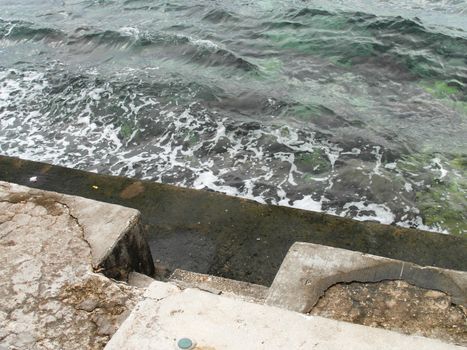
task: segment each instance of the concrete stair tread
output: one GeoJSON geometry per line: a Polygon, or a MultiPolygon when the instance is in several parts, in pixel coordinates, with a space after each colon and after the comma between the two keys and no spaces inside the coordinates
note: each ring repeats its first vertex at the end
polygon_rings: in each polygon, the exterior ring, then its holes
{"type": "Polygon", "coordinates": [[[229,295],[235,296],[244,300],[260,303],[264,302],[268,294],[269,288],[264,286],[215,276],[192,272],[180,269],[176,269],[169,278],[169,280],[184,288],[196,288],[216,294],[229,295]]]}
{"type": "Polygon", "coordinates": [[[149,286],[144,299],[136,307],[107,345],[105,350],[121,350],[177,349],[177,341],[182,338],[190,338],[196,345],[195,349],[218,349],[227,350],[250,349],[254,350],[273,349],[360,350],[389,350],[398,349],[441,350],[462,349],[460,347],[431,339],[404,335],[390,331],[337,321],[316,316],[309,316],[267,305],[247,302],[238,298],[228,297],[189,288],[183,290],[170,283],[155,281],[149,286]]]}

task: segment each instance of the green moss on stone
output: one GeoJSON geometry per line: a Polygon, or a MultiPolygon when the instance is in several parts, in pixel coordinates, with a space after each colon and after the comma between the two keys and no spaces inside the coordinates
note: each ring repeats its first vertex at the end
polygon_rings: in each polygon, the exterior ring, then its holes
{"type": "Polygon", "coordinates": [[[456,155],[450,162],[451,165],[454,169],[459,170],[465,172],[467,172],[467,155],[456,155]]]}
{"type": "Polygon", "coordinates": [[[397,163],[398,169],[402,171],[406,176],[411,176],[416,175],[417,180],[423,180],[424,184],[423,189],[418,191],[415,198],[415,205],[419,210],[425,224],[429,226],[441,228],[453,234],[467,234],[467,180],[466,176],[467,168],[467,157],[464,155],[455,155],[448,157],[437,154],[425,153],[418,153],[407,156],[397,163]],[[444,169],[449,173],[441,177],[441,174],[437,172],[433,164],[433,160],[435,157],[441,160],[444,169]]]}
{"type": "Polygon", "coordinates": [[[459,89],[454,85],[447,85],[449,84],[443,81],[436,81],[433,83],[429,83],[425,82],[421,84],[424,90],[436,97],[439,98],[445,98],[450,97],[459,93],[459,89]]]}
{"type": "Polygon", "coordinates": [[[135,126],[131,123],[127,121],[124,121],[121,126],[120,128],[120,132],[119,132],[121,136],[124,140],[129,140],[135,129],[135,126]]]}
{"type": "Polygon", "coordinates": [[[312,180],[313,175],[320,174],[331,171],[331,164],[326,154],[323,150],[319,149],[314,150],[306,153],[302,153],[296,156],[295,160],[295,164],[298,170],[304,172],[303,176],[302,176],[304,180],[312,180]]]}
{"type": "Polygon", "coordinates": [[[447,83],[442,81],[429,82],[425,81],[419,84],[424,90],[441,101],[444,105],[455,110],[459,112],[463,115],[467,115],[467,101],[458,100],[462,93],[461,87],[460,83],[456,81],[452,81],[447,83]]]}
{"type": "Polygon", "coordinates": [[[461,101],[455,101],[449,100],[448,104],[450,105],[456,110],[465,115],[467,115],[467,102],[461,101]]]}
{"type": "Polygon", "coordinates": [[[467,234],[466,201],[465,203],[466,186],[459,183],[453,182],[446,183],[440,182],[434,184],[427,190],[417,193],[416,200],[425,224],[429,226],[438,226],[443,229],[445,229],[449,232],[455,234],[467,234]]]}

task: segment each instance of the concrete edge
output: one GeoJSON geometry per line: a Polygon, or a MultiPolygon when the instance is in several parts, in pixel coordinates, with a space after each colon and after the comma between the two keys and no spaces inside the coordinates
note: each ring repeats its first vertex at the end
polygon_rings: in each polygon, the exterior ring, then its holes
{"type": "Polygon", "coordinates": [[[189,288],[194,288],[206,291],[214,294],[232,296],[239,298],[243,300],[263,304],[268,294],[269,288],[264,286],[249,283],[206,274],[197,273],[180,269],[176,269],[169,278],[169,281],[176,284],[184,289],[189,288]]]}
{"type": "Polygon", "coordinates": [[[363,282],[378,282],[386,280],[404,280],[421,288],[437,290],[449,294],[454,302],[465,307],[467,306],[467,272],[442,269],[434,267],[424,267],[411,263],[348,250],[318,245],[310,243],[296,242],[289,250],[271,286],[269,294],[265,303],[304,313],[309,312],[328,288],[337,283],[363,282]]]}
{"type": "Polygon", "coordinates": [[[68,195],[55,192],[36,189],[12,183],[0,181],[0,186],[5,186],[8,190],[10,200],[19,201],[33,197],[39,201],[45,202],[50,201],[55,202],[66,207],[70,216],[74,219],[81,228],[83,233],[83,238],[91,248],[91,267],[96,272],[100,272],[110,278],[126,280],[132,270],[149,275],[154,274],[154,265],[151,253],[141,225],[141,215],[138,210],[117,205],[93,200],[81,197],[68,195]]]}
{"type": "Polygon", "coordinates": [[[191,338],[196,344],[194,349],[224,349],[228,350],[241,349],[311,349],[336,350],[346,349],[357,350],[383,349],[392,350],[404,348],[426,350],[463,349],[461,347],[425,337],[406,335],[392,331],[329,319],[318,316],[303,315],[273,306],[248,302],[234,297],[218,295],[191,288],[181,290],[171,284],[156,281],[149,286],[145,297],[135,308],[106,346],[105,350],[132,350],[167,349],[177,349],[177,340],[183,337],[191,338]]]}

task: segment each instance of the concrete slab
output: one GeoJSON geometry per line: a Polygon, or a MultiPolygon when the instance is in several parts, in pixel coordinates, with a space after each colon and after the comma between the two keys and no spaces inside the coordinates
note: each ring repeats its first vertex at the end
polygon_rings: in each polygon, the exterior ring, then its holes
{"type": "Polygon", "coordinates": [[[0,181],[0,349],[101,349],[137,302],[142,294],[142,290],[112,280],[93,271],[100,270],[112,276],[126,276],[132,268],[151,272],[152,259],[139,226],[139,214],[134,210],[76,197],[32,189],[0,181]]]}
{"type": "Polygon", "coordinates": [[[459,305],[467,306],[467,276],[466,272],[419,266],[412,263],[336,248],[308,243],[298,243],[293,244],[286,256],[270,288],[266,303],[272,305],[299,312],[308,313],[328,288],[337,283],[358,281],[359,282],[376,282],[386,280],[403,280],[422,288],[442,291],[451,296],[453,302],[459,305]]]}
{"type": "Polygon", "coordinates": [[[216,294],[220,294],[234,296],[243,300],[259,303],[264,303],[265,300],[268,294],[269,288],[264,286],[249,283],[245,282],[232,280],[220,277],[192,272],[178,269],[171,275],[169,280],[182,288],[195,288],[216,294]]]}
{"type": "Polygon", "coordinates": [[[349,350],[378,350],[401,349],[434,350],[462,349],[460,347],[425,338],[408,336],[388,331],[328,319],[316,316],[308,316],[270,306],[255,304],[236,299],[192,289],[178,290],[169,284],[156,282],[150,286],[145,299],[139,303],[107,345],[105,350],[114,350],[177,349],[177,340],[187,337],[194,341],[198,350],[280,349],[349,350]]]}

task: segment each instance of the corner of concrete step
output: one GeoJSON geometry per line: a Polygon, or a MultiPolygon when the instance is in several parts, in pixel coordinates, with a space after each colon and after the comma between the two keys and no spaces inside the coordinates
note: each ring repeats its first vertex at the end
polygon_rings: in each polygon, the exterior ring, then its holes
{"type": "Polygon", "coordinates": [[[266,300],[266,304],[304,313],[308,312],[329,287],[337,283],[364,282],[378,282],[386,280],[403,280],[422,288],[441,291],[450,295],[457,304],[467,307],[467,272],[421,266],[411,263],[353,251],[310,243],[296,242],[288,251],[270,288],[266,300]]]}
{"type": "Polygon", "coordinates": [[[103,273],[110,278],[126,280],[130,271],[140,272],[149,275],[154,274],[154,264],[141,222],[141,214],[137,210],[113,204],[107,204],[80,197],[63,195],[62,202],[68,206],[71,215],[77,218],[84,232],[85,238],[92,250],[92,265],[95,270],[103,273]]]}

